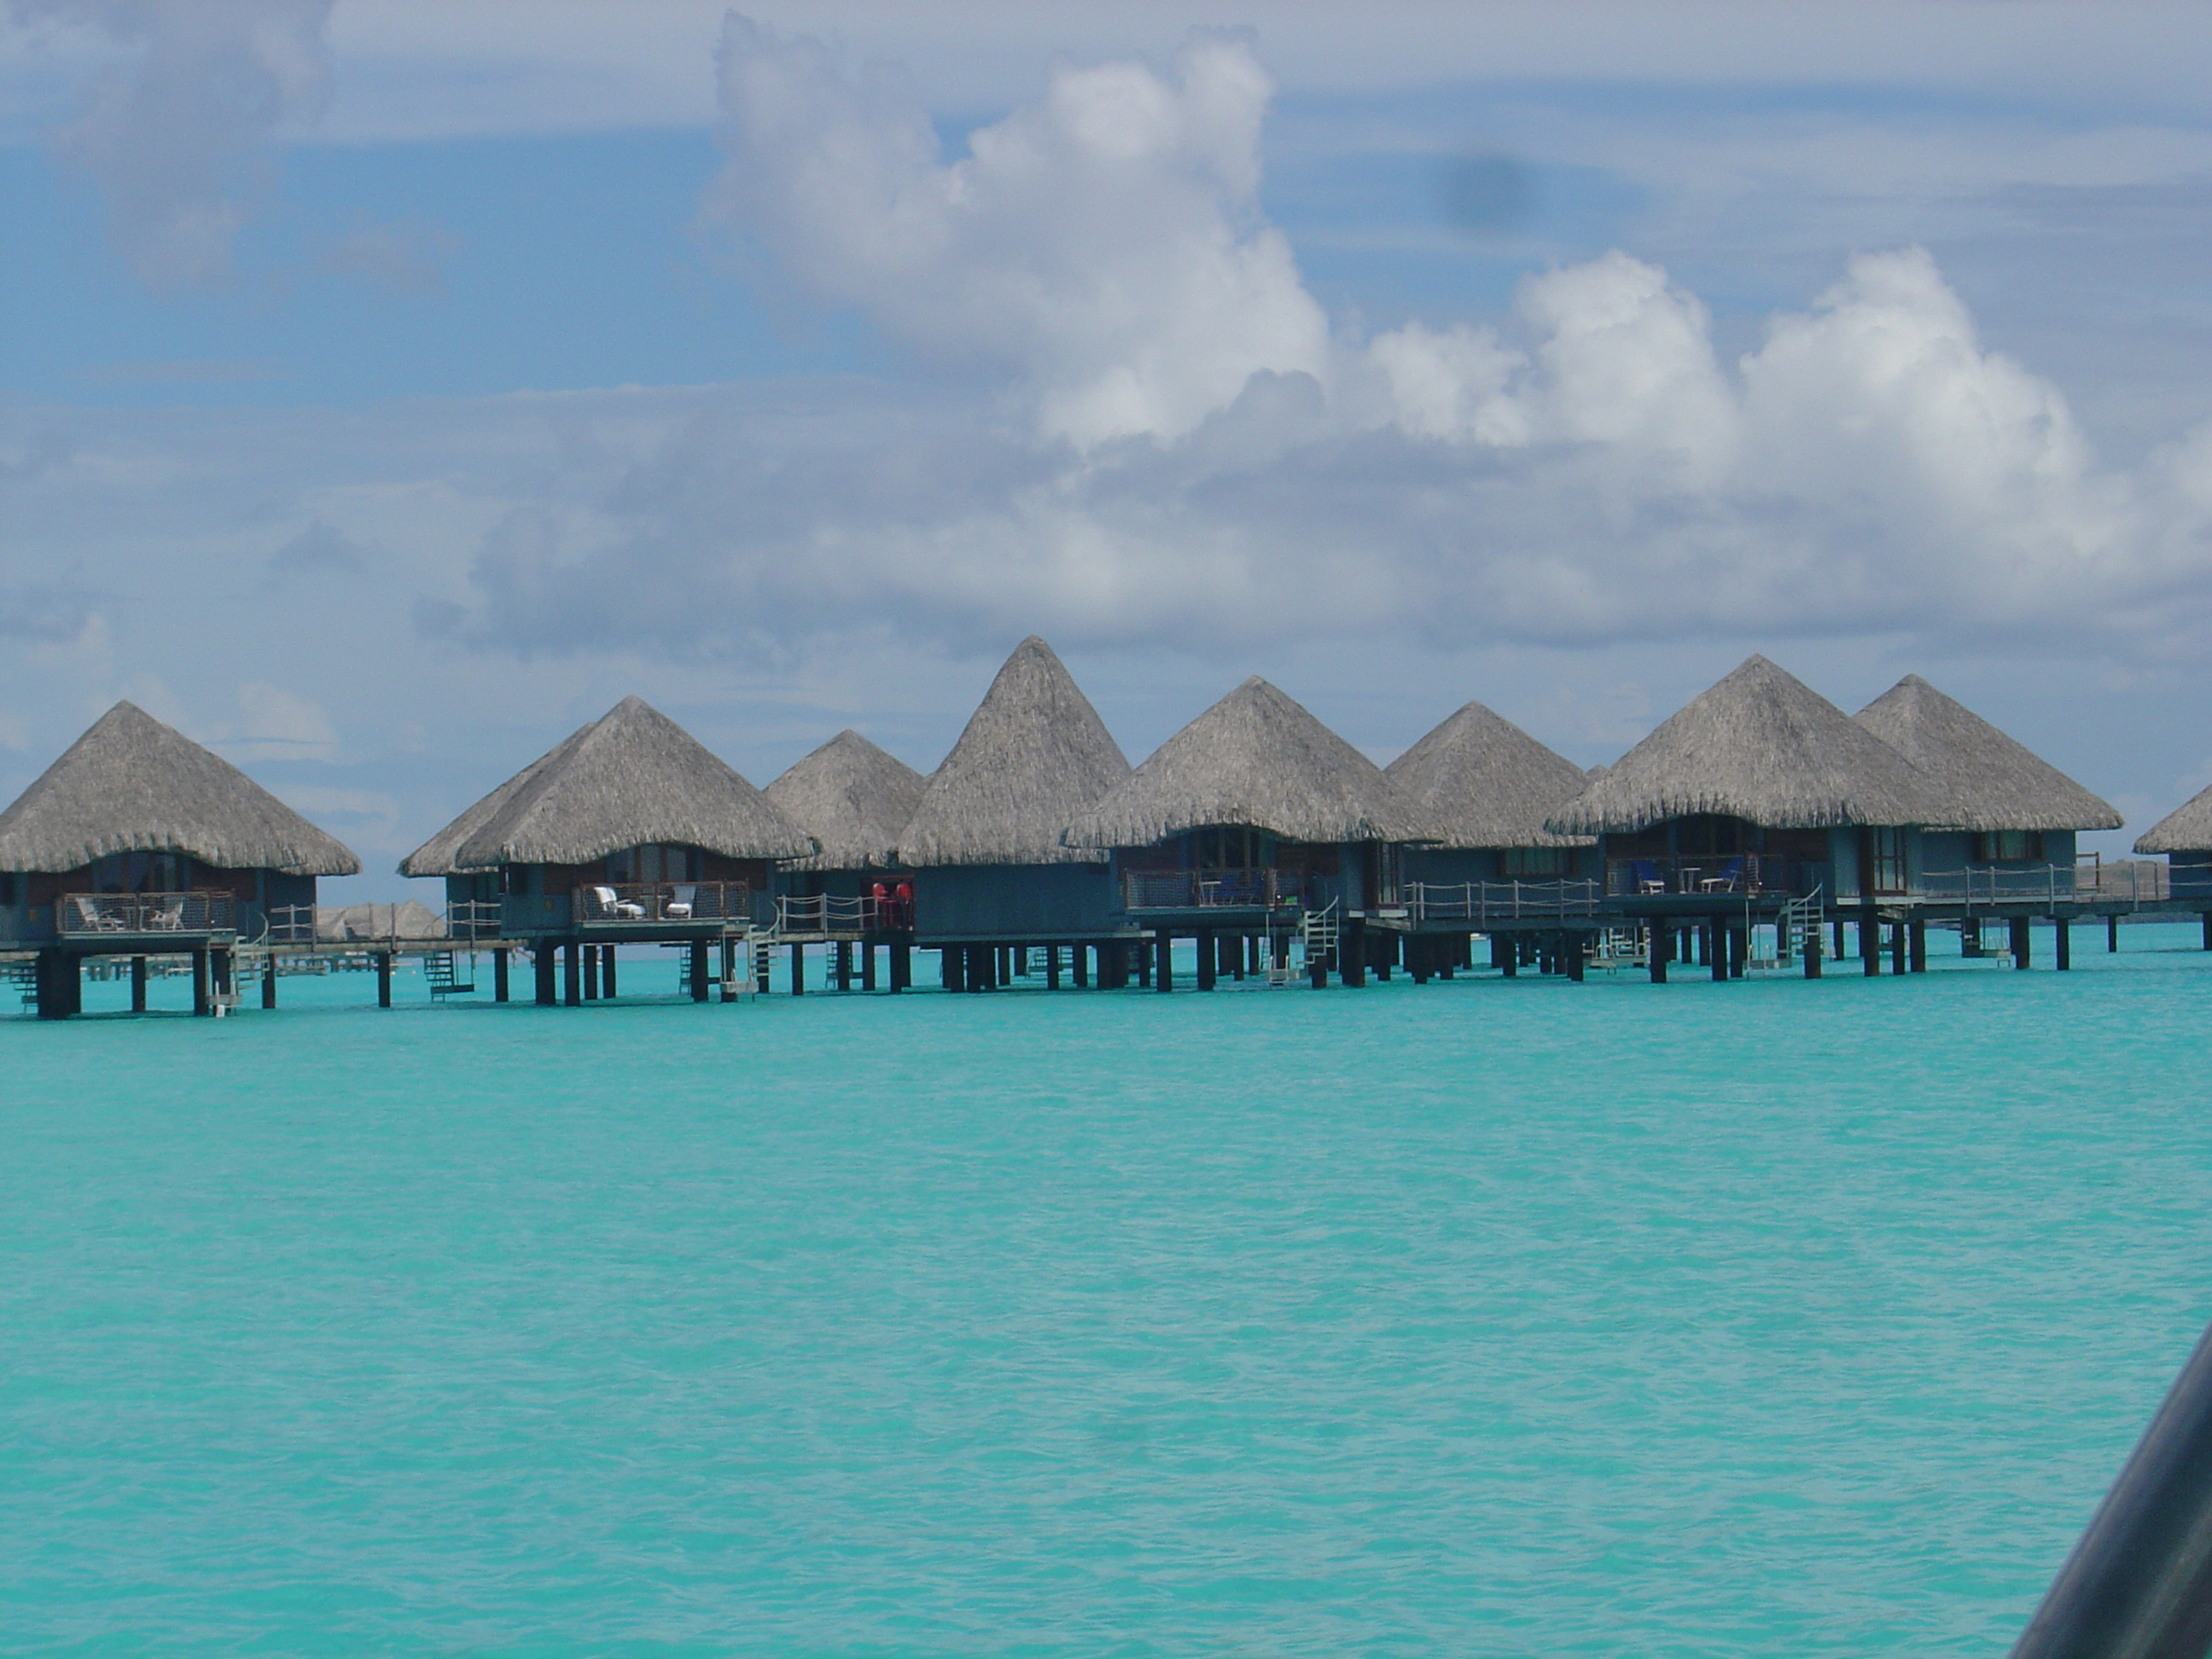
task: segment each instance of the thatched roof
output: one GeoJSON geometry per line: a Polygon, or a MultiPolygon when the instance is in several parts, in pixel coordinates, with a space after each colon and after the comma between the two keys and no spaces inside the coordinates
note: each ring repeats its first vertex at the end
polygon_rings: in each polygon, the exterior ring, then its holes
{"type": "Polygon", "coordinates": [[[1906,825],[1940,822],[1946,810],[1941,789],[1908,760],[1854,722],[1839,709],[1763,656],[1755,655],[1670,718],[1547,821],[1548,829],[1567,834],[1629,834],[1669,818],[1703,813],[1737,817],[1769,828],[1818,828],[1836,825],[1906,825]]]}
{"type": "Polygon", "coordinates": [[[352,875],[361,869],[356,855],[220,757],[130,703],[123,701],[108,711],[0,815],[0,870],[57,873],[74,870],[105,855],[134,852],[182,853],[219,868],[270,870],[296,875],[352,875]]]}
{"type": "Polygon", "coordinates": [[[1061,844],[1060,830],[1130,774],[1129,765],[1098,715],[1045,641],[1033,636],[1023,641],[1004,665],[951,752],[928,781],[919,806],[901,838],[898,858],[909,866],[1085,862],[1092,856],[1061,844]]]}
{"type": "Polygon", "coordinates": [[[583,864],[629,846],[655,842],[687,845],[738,859],[782,859],[811,855],[814,841],[760,792],[672,721],[633,696],[507,782],[402,863],[402,873],[416,874],[484,869],[511,864],[583,864]]]}
{"type": "Polygon", "coordinates": [[[1442,839],[1443,830],[1371,762],[1297,702],[1263,679],[1254,676],[1191,721],[1087,812],[1075,817],[1061,837],[1068,845],[1097,848],[1148,846],[1176,835],[1212,825],[1257,829],[1292,842],[1335,843],[1358,842],[1423,842],[1442,839]]]}
{"type": "Polygon", "coordinates": [[[1469,702],[1389,764],[1386,774],[1412,800],[1442,823],[1447,847],[1463,848],[1559,848],[1591,845],[1590,838],[1558,835],[1544,828],[1546,817],[1583,791],[1588,781],[1583,771],[1480,702],[1469,702]]]}
{"type": "Polygon", "coordinates": [[[2112,830],[2124,822],[2116,809],[1917,675],[1909,675],[1854,717],[1856,720],[1936,780],[1948,799],[1942,828],[1972,831],[2112,830]]]}
{"type": "Polygon", "coordinates": [[[921,800],[927,782],[921,775],[854,731],[847,729],[809,754],[766,787],[765,795],[820,842],[821,854],[790,866],[805,871],[882,868],[895,864],[897,842],[921,800]]]}
{"type": "Polygon", "coordinates": [[[2155,854],[2212,850],[2212,787],[2207,787],[2163,818],[2136,841],[2132,850],[2137,854],[2155,854]]]}

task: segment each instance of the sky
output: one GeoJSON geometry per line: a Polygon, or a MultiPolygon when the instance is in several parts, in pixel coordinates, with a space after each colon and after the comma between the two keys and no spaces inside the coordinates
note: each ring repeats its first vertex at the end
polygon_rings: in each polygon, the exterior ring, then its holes
{"type": "Polygon", "coordinates": [[[2201,6],[1965,0],[1870,3],[969,3],[709,4],[665,0],[0,0],[0,801],[11,798],[118,696],[210,744],[361,853],[333,901],[415,894],[392,866],[462,807],[627,694],[643,694],[759,784],[849,725],[925,771],[943,757],[1006,653],[1031,632],[1059,648],[1133,761],[1251,672],[1264,674],[1382,761],[1474,697],[1584,765],[1608,762],[1748,653],[1762,651],[1850,710],[1917,671],[2116,803],[2128,829],[2085,840],[2111,857],[2212,775],[2212,13],[2201,6]]]}

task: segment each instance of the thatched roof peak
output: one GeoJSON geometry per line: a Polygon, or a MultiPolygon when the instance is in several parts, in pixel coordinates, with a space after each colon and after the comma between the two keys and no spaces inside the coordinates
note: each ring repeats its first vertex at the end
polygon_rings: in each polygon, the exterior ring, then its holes
{"type": "Polygon", "coordinates": [[[2212,850],[2212,787],[2208,787],[2150,828],[2134,843],[2133,851],[2140,854],[2158,854],[2212,850]]]}
{"type": "Polygon", "coordinates": [[[74,870],[106,855],[134,852],[182,853],[219,868],[271,870],[295,875],[351,875],[361,868],[354,854],[224,760],[126,701],[116,703],[0,815],[0,870],[57,873],[74,870]]]}
{"type": "Polygon", "coordinates": [[[1976,831],[2098,830],[2118,829],[2124,820],[2114,808],[1917,674],[1910,674],[1855,716],[1856,721],[1934,778],[1948,801],[1942,828],[1976,831]]]}
{"type": "Polygon", "coordinates": [[[1546,818],[1582,792],[1588,781],[1583,770],[1479,702],[1469,702],[1392,762],[1384,771],[1411,799],[1442,823],[1447,847],[1469,848],[1559,848],[1590,845],[1590,837],[1559,835],[1545,828],[1546,818]]]}
{"type": "Polygon", "coordinates": [[[1668,818],[1700,814],[1732,816],[1777,829],[1859,825],[1906,825],[1940,822],[1945,809],[1941,788],[1908,760],[1847,717],[1841,710],[1762,655],[1754,655],[1662,724],[1547,822],[1556,833],[1631,834],[1668,818]]]}
{"type": "Polygon", "coordinates": [[[1085,861],[1087,856],[1060,843],[1060,830],[1127,775],[1131,768],[1102,720],[1048,644],[1033,635],[1022,642],[1005,663],[950,755],[927,782],[921,800],[901,838],[898,858],[908,866],[1027,864],[1085,861]]]}
{"type": "Polygon", "coordinates": [[[1188,724],[1109,793],[1071,823],[1062,838],[1070,845],[1097,848],[1146,846],[1194,829],[1235,825],[1260,830],[1292,842],[1336,843],[1357,842],[1423,842],[1443,838],[1441,828],[1371,762],[1295,701],[1263,679],[1254,676],[1188,724]]]}
{"type": "Polygon", "coordinates": [[[921,775],[849,727],[808,754],[766,787],[765,794],[819,842],[822,851],[814,858],[799,861],[793,867],[811,870],[869,869],[895,865],[897,842],[921,800],[927,781],[921,775]]]}
{"type": "Polygon", "coordinates": [[[687,845],[738,859],[783,859],[811,855],[816,843],[758,790],[668,718],[634,695],[575,733],[471,808],[401,864],[402,874],[422,876],[495,868],[506,864],[583,864],[624,847],[653,842],[687,845]]]}

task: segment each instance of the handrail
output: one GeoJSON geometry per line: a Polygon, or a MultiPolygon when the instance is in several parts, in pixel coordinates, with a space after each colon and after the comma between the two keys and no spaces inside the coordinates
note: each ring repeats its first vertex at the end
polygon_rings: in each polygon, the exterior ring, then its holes
{"type": "Polygon", "coordinates": [[[617,926],[625,924],[745,921],[750,916],[750,886],[746,881],[703,881],[675,883],[596,883],[581,884],[574,891],[572,915],[579,926],[617,926]]]}
{"type": "Polygon", "coordinates": [[[228,892],[147,892],[126,894],[64,894],[56,902],[56,933],[65,938],[95,937],[105,934],[143,935],[157,933],[210,934],[235,932],[235,896],[228,892]]]}
{"type": "Polygon", "coordinates": [[[1410,919],[1415,921],[1513,920],[1529,916],[1594,915],[1605,905],[1605,884],[1595,879],[1544,881],[1471,882],[1455,884],[1407,883],[1401,892],[1410,919]]]}
{"type": "Polygon", "coordinates": [[[1300,875],[1273,868],[1164,871],[1124,870],[1123,874],[1124,909],[1237,908],[1292,908],[1307,902],[1300,875]]]}
{"type": "Polygon", "coordinates": [[[866,896],[816,894],[777,896],[776,930],[784,933],[878,932],[911,927],[910,903],[866,896]]]}
{"type": "Polygon", "coordinates": [[[2075,866],[2055,864],[1982,864],[1947,871],[1923,870],[1917,885],[1917,896],[1969,903],[2073,902],[2078,898],[2075,866]]]}
{"type": "Polygon", "coordinates": [[[503,929],[503,907],[498,901],[471,900],[451,902],[442,916],[447,939],[467,941],[499,938],[503,929]]]}

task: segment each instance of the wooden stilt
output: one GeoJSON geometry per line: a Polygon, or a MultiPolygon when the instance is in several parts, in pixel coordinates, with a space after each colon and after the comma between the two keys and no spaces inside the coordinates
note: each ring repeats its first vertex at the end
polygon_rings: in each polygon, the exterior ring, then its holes
{"type": "Polygon", "coordinates": [[[945,945],[940,951],[941,982],[944,989],[950,992],[958,992],[965,989],[965,964],[966,951],[964,946],[945,945]]]}
{"type": "Polygon", "coordinates": [[[558,1000],[556,985],[555,948],[542,939],[532,949],[535,1005],[541,1006],[556,1006],[558,1000]]]}
{"type": "Polygon", "coordinates": [[[1491,951],[1493,964],[1498,968],[1504,978],[1517,978],[1522,949],[1516,935],[1492,933],[1491,937],[1491,951]]]}
{"type": "Polygon", "coordinates": [[[911,985],[911,945],[902,939],[893,942],[890,947],[890,991],[895,994],[902,993],[911,985]]]}
{"type": "Polygon", "coordinates": [[[2025,970],[2030,968],[2032,957],[2032,926],[2030,917],[2016,916],[2010,919],[2009,927],[2011,951],[2016,969],[2025,970]]]}
{"type": "Polygon", "coordinates": [[[1012,978],[1025,977],[1029,972],[1028,961],[1028,946],[1024,944],[1010,947],[1012,957],[1012,978]]]}
{"type": "Polygon", "coordinates": [[[586,945],[581,947],[581,999],[587,1003],[599,999],[599,947],[586,945]]]}
{"type": "Polygon", "coordinates": [[[861,990],[865,994],[876,992],[878,987],[877,948],[872,942],[864,940],[858,946],[861,990]]]}
{"type": "Polygon", "coordinates": [[[276,960],[273,953],[264,956],[262,965],[260,1005],[264,1011],[274,1010],[277,1007],[276,960]]]}
{"type": "MultiPolygon", "coordinates": [[[[694,939],[689,945],[690,999],[696,1004],[704,1004],[709,1000],[709,942],[703,939],[694,939]]],[[[611,946],[608,955],[611,957],[611,946]]]]}
{"type": "Polygon", "coordinates": [[[135,1013],[144,1013],[147,1009],[148,975],[148,959],[143,956],[131,957],[130,965],[131,999],[131,1011],[135,1013]]]}
{"type": "Polygon", "coordinates": [[[1711,979],[1717,982],[1724,982],[1729,977],[1724,922],[1718,917],[1709,917],[1700,925],[1701,945],[1711,979]]]}
{"type": "Polygon", "coordinates": [[[1077,990],[1088,988],[1088,974],[1086,959],[1089,947],[1080,941],[1073,944],[1070,948],[1070,963],[1073,985],[1077,990]]]}
{"type": "Polygon", "coordinates": [[[617,996],[617,952],[616,945],[609,945],[602,947],[601,972],[603,998],[612,1000],[617,996]]]}
{"type": "Polygon", "coordinates": [[[1159,993],[1172,992],[1172,935],[1164,928],[1154,934],[1154,953],[1156,958],[1153,971],[1153,988],[1159,993]]]}
{"type": "Polygon", "coordinates": [[[1832,954],[1838,960],[1844,959],[1846,955],[1844,920],[1837,919],[1832,923],[1832,954]]]}
{"type": "Polygon", "coordinates": [[[570,1007],[580,1006],[582,1002],[580,955],[580,946],[577,941],[572,939],[564,942],[561,947],[563,999],[564,1005],[570,1007]]]}
{"type": "Polygon", "coordinates": [[[2063,915],[2054,914],[2052,920],[2054,929],[2054,969],[2057,971],[2069,971],[2071,963],[2070,938],[2071,934],[2070,919],[2063,915]]]}
{"type": "Polygon", "coordinates": [[[1669,961],[1673,952],[1674,929],[1672,925],[1654,921],[1648,926],[1646,951],[1648,975],[1651,984],[1663,984],[1667,982],[1669,961]]]}
{"type": "Polygon", "coordinates": [[[1577,933],[1566,936],[1564,944],[1566,973],[1571,982],[1582,983],[1585,981],[1585,956],[1588,941],[1586,936],[1577,933]]]}
{"type": "Polygon", "coordinates": [[[805,994],[805,946],[801,943],[793,942],[789,948],[789,994],[794,997],[805,994]]]}
{"type": "Polygon", "coordinates": [[[1901,921],[1891,924],[1890,945],[1893,972],[1901,977],[1907,970],[1908,952],[1906,924],[1901,921]]]}
{"type": "Polygon", "coordinates": [[[1364,915],[1347,915],[1343,919],[1340,933],[1340,979],[1346,987],[1355,988],[1364,987],[1366,978],[1367,939],[1364,915]]]}
{"type": "Polygon", "coordinates": [[[1060,947],[1057,944],[1048,944],[1042,947],[1045,957],[1045,974],[1048,990],[1056,991],[1060,988],[1061,971],[1060,947]]]}
{"type": "Polygon", "coordinates": [[[2208,951],[2212,951],[2212,910],[2203,914],[2203,948],[2208,951]]]}
{"type": "Polygon", "coordinates": [[[504,947],[496,949],[492,952],[494,973],[494,994],[495,1003],[507,1003],[510,999],[510,951],[504,947]]]}
{"type": "Polygon", "coordinates": [[[1927,970],[1927,936],[1925,919],[1916,917],[1909,924],[1909,967],[1911,973],[1924,974],[1927,970]]]}
{"type": "Polygon", "coordinates": [[[1194,949],[1196,988],[1202,992],[1215,989],[1218,976],[1218,957],[1215,935],[1209,930],[1200,929],[1197,934],[1194,949]]]}
{"type": "MultiPolygon", "coordinates": [[[[76,1011],[71,1006],[70,982],[79,972],[76,960],[57,948],[40,949],[34,961],[34,991],[37,1015],[42,1021],[66,1018],[76,1011]]],[[[196,1012],[202,1012],[198,1004],[202,1000],[198,975],[196,971],[196,1012]]],[[[201,953],[194,952],[196,970],[201,953]]]]}
{"type": "Polygon", "coordinates": [[[1818,927],[1809,927],[1805,930],[1802,957],[1803,976],[1810,981],[1822,978],[1822,942],[1818,927]]]}
{"type": "Polygon", "coordinates": [[[732,982],[737,975],[738,941],[726,935],[720,943],[720,1000],[726,1003],[735,1000],[736,994],[732,982]]]}
{"type": "Polygon", "coordinates": [[[388,1009],[392,1006],[392,954],[389,951],[379,951],[375,957],[379,1008],[388,1009]]]}
{"type": "Polygon", "coordinates": [[[1152,981],[1152,966],[1154,952],[1150,941],[1140,938],[1133,945],[1123,948],[1133,951],[1139,988],[1148,988],[1152,981]]]}
{"type": "Polygon", "coordinates": [[[2119,917],[2116,912],[2106,916],[2107,932],[2107,953],[2117,953],[2118,949],[2119,917]]]}
{"type": "Polygon", "coordinates": [[[850,993],[853,975],[852,945],[849,940],[836,941],[832,971],[836,988],[842,993],[850,993]]]}
{"type": "Polygon", "coordinates": [[[1881,945],[1879,914],[1872,906],[1863,907],[1857,927],[1858,940],[1865,976],[1878,976],[1881,972],[1881,945]]]}

